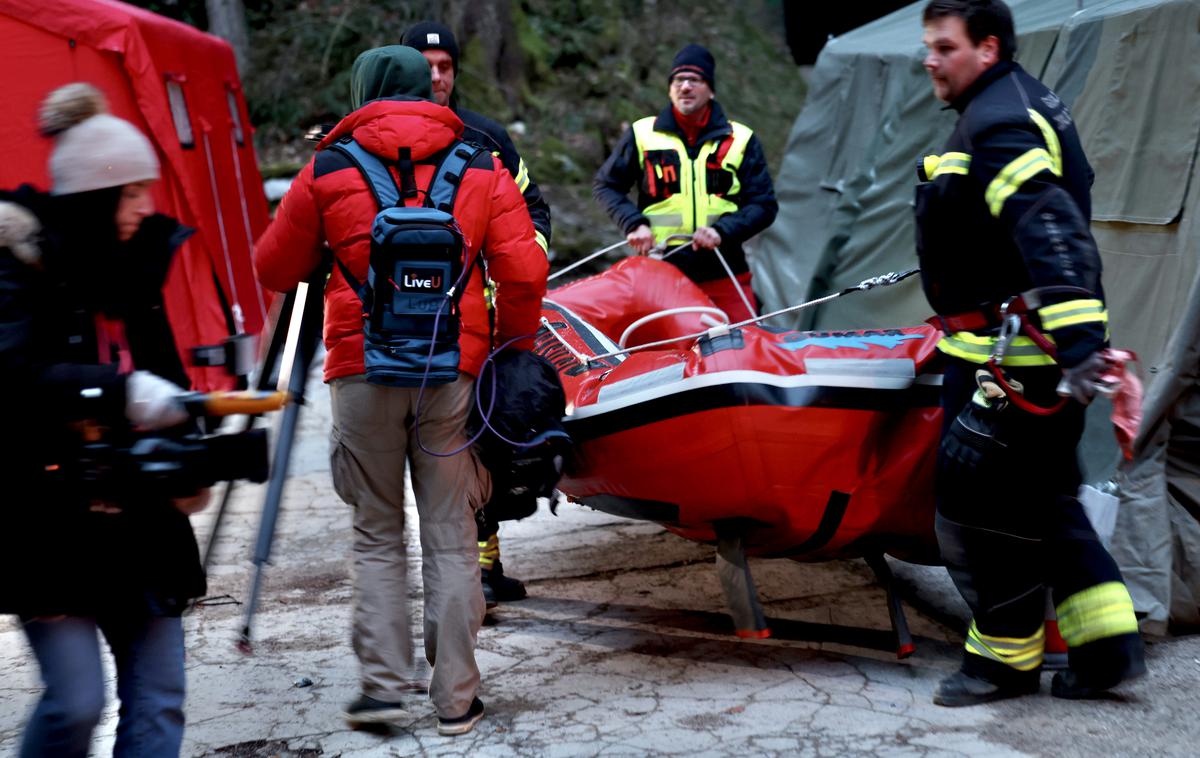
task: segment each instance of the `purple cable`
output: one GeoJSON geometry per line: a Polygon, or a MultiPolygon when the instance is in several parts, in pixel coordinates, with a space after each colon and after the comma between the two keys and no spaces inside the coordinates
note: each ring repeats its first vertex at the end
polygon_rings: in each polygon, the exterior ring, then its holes
{"type": "Polygon", "coordinates": [[[484,373],[489,364],[493,364],[495,356],[515,342],[531,337],[536,335],[524,335],[509,340],[490,354],[481,368],[480,376],[476,383],[476,406],[480,409],[483,425],[480,434],[485,430],[489,430],[497,437],[504,442],[515,447],[531,447],[539,443],[535,440],[524,442],[510,440],[491,425],[490,421],[498,391],[498,384],[497,373],[493,365],[491,373],[491,394],[489,407],[486,412],[482,409],[481,384],[484,373]]]}
{"type": "MultiPolygon", "coordinates": [[[[448,452],[432,451],[425,447],[420,438],[420,411],[436,345],[437,329],[445,302],[435,314],[430,349],[421,383],[419,389],[414,413],[415,417],[414,425],[415,437],[419,448],[428,455],[439,457],[451,457],[462,452],[479,440],[485,431],[489,430],[506,443],[519,447],[529,447],[536,443],[529,442],[520,443],[509,440],[498,432],[490,423],[490,417],[494,409],[498,387],[496,373],[494,366],[491,373],[492,393],[488,409],[484,412],[480,391],[480,384],[487,369],[494,361],[496,355],[517,341],[532,337],[536,335],[523,335],[510,339],[490,353],[481,366],[475,389],[475,400],[483,421],[481,429],[460,447],[448,452]]],[[[469,271],[464,271],[450,292],[456,290],[469,271]]],[[[448,292],[444,301],[449,301],[451,296],[448,292]]]]}
{"type": "MultiPolygon", "coordinates": [[[[460,447],[448,452],[431,451],[423,445],[420,439],[420,407],[433,353],[432,346],[422,382],[419,390],[415,412],[416,418],[414,423],[415,435],[418,445],[424,453],[437,457],[451,457],[462,452],[479,440],[485,431],[490,430],[501,440],[516,447],[531,447],[537,442],[516,442],[508,439],[494,428],[490,423],[490,418],[494,410],[498,388],[497,373],[493,365],[491,369],[491,381],[492,391],[487,410],[482,407],[480,384],[490,365],[494,363],[495,356],[514,343],[536,335],[522,335],[510,339],[490,353],[481,366],[475,389],[475,402],[480,411],[483,424],[479,431],[460,447]]],[[[441,311],[440,307],[435,317],[434,334],[441,311]]]]}

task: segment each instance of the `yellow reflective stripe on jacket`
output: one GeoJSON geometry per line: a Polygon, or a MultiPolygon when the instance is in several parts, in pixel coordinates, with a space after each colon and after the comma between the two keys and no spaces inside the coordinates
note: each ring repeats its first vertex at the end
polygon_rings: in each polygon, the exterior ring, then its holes
{"type": "Polygon", "coordinates": [[[1104,304],[1099,299],[1080,299],[1058,303],[1040,308],[1037,313],[1045,330],[1053,330],[1068,326],[1085,323],[1098,322],[1107,324],[1108,318],[1104,304]]]}
{"type": "Polygon", "coordinates": [[[1054,173],[1060,177],[1063,172],[1062,154],[1061,145],[1057,133],[1043,115],[1032,109],[1027,109],[1030,116],[1041,132],[1054,167],[1054,173]]]}
{"type": "Polygon", "coordinates": [[[1125,585],[1120,582],[1108,582],[1094,586],[1071,595],[1056,608],[1059,629],[1068,646],[1076,647],[1099,639],[1138,632],[1138,626],[1131,597],[1125,585]]]}
{"type": "Polygon", "coordinates": [[[1027,181],[1043,171],[1059,174],[1050,155],[1045,148],[1035,148],[1028,151],[1005,166],[991,182],[985,193],[985,200],[993,217],[999,216],[1007,199],[1018,190],[1027,181]]]}
{"type": "Polygon", "coordinates": [[[548,254],[548,243],[544,235],[539,231],[535,229],[535,240],[539,246],[540,246],[544,253],[548,254]]]}
{"type": "Polygon", "coordinates": [[[1042,664],[1044,655],[1045,637],[1044,626],[1039,626],[1038,631],[1030,637],[1022,638],[994,637],[980,633],[973,619],[965,643],[966,651],[987,658],[1021,671],[1028,671],[1036,668],[1042,664]]]}
{"type": "MultiPolygon", "coordinates": [[[[937,348],[945,354],[978,364],[986,363],[994,350],[997,340],[995,336],[982,336],[966,331],[960,331],[943,337],[937,344],[937,348]]],[[[1029,337],[1019,336],[1012,339],[1005,352],[1001,365],[1006,366],[1022,367],[1055,365],[1054,359],[1043,351],[1029,337]]],[[[1053,343],[1053,339],[1047,335],[1047,340],[1053,343]]]]}
{"type": "Polygon", "coordinates": [[[1027,109],[1030,118],[1038,128],[1046,145],[1046,149],[1036,148],[1028,151],[1004,167],[992,181],[985,192],[985,200],[993,217],[999,216],[1007,199],[1018,190],[1024,183],[1044,170],[1048,170],[1056,176],[1063,176],[1062,148],[1057,132],[1043,115],[1032,109],[1027,109]]]}
{"type": "Polygon", "coordinates": [[[491,568],[495,561],[499,559],[500,553],[498,534],[493,534],[485,541],[478,541],[479,558],[479,562],[483,568],[491,568]]]}
{"type": "MultiPolygon", "coordinates": [[[[701,226],[710,225],[725,214],[738,211],[738,204],[726,198],[738,195],[741,187],[737,174],[754,131],[737,121],[730,121],[733,140],[720,166],[732,174],[732,185],[725,197],[708,194],[706,165],[708,160],[719,148],[725,137],[703,143],[694,161],[688,157],[686,145],[677,135],[654,130],[655,116],[637,120],[632,126],[640,164],[644,169],[646,152],[653,150],[673,151],[679,158],[679,192],[670,197],[650,204],[642,210],[654,233],[656,242],[661,242],[674,234],[691,234],[701,226]]],[[[656,171],[656,180],[660,181],[664,178],[656,171]]]]}
{"type": "Polygon", "coordinates": [[[522,158],[520,157],[518,171],[515,180],[518,188],[522,194],[526,191],[530,184],[530,181],[526,164],[522,158]]]}
{"type": "Polygon", "coordinates": [[[938,157],[938,162],[932,173],[926,171],[931,180],[943,175],[953,174],[968,175],[971,158],[969,154],[958,152],[947,152],[938,157]]]}

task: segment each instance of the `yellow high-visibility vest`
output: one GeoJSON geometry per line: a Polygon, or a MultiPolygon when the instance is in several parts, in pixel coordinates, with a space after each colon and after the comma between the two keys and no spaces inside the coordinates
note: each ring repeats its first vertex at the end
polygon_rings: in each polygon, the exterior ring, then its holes
{"type": "Polygon", "coordinates": [[[739,122],[731,121],[732,142],[719,167],[732,175],[732,187],[721,195],[709,194],[707,164],[725,139],[710,140],[701,146],[695,159],[689,159],[685,143],[678,135],[654,130],[655,117],[651,116],[639,120],[632,125],[640,164],[644,170],[654,170],[657,174],[647,183],[659,186],[678,184],[679,190],[645,207],[642,212],[649,221],[656,241],[660,243],[673,234],[693,234],[698,227],[710,226],[724,214],[738,211],[738,206],[728,198],[738,195],[741,189],[737,174],[753,131],[739,122]],[[662,165],[646,166],[647,151],[672,151],[679,157],[678,177],[669,176],[674,166],[666,166],[666,176],[662,165]]]}

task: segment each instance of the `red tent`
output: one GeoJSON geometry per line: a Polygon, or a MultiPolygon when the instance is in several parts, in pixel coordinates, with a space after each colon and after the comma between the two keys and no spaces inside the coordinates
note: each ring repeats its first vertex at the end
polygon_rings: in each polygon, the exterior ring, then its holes
{"type": "MultiPolygon", "coordinates": [[[[105,92],[111,111],[144,130],[158,150],[163,180],[155,188],[158,208],[198,231],[179,252],[164,291],[170,321],[187,366],[190,346],[217,343],[233,332],[259,333],[265,323],[268,298],[256,281],[250,260],[253,243],[269,221],[252,142],[252,133],[232,51],[226,42],[189,26],[114,0],[0,0],[0,77],[8,121],[0,148],[0,187],[12,188],[24,181],[48,188],[47,161],[53,143],[37,133],[37,108],[50,90],[71,81],[88,81],[105,92]]],[[[197,389],[214,389],[229,385],[217,370],[189,368],[197,389]]]]}

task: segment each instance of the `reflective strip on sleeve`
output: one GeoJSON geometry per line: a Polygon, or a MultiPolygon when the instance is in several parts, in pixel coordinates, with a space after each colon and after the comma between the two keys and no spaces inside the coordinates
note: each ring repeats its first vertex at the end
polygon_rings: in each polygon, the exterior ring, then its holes
{"type": "Polygon", "coordinates": [[[523,194],[527,189],[531,183],[529,177],[527,167],[522,157],[519,161],[519,165],[517,175],[515,176],[515,180],[520,191],[523,194]]]}
{"type": "Polygon", "coordinates": [[[1041,665],[1044,657],[1045,637],[1044,626],[1039,626],[1035,635],[1025,638],[994,637],[980,633],[973,619],[965,643],[966,651],[987,658],[1020,671],[1030,671],[1041,665]]]}
{"type": "Polygon", "coordinates": [[[943,175],[953,174],[964,175],[968,174],[971,158],[969,154],[958,152],[947,152],[941,156],[936,167],[929,176],[931,180],[943,175]]]}
{"type": "Polygon", "coordinates": [[[548,254],[548,243],[545,237],[542,232],[535,229],[535,239],[537,243],[541,248],[543,252],[548,254]]]}
{"type": "Polygon", "coordinates": [[[1043,171],[1049,171],[1057,174],[1052,158],[1045,148],[1035,148],[1028,151],[1004,167],[989,185],[985,193],[985,200],[993,217],[999,217],[1005,203],[1009,197],[1019,190],[1024,183],[1043,171]]]}
{"type": "Polygon", "coordinates": [[[1042,323],[1042,327],[1047,330],[1052,330],[1083,323],[1097,322],[1107,324],[1108,316],[1103,303],[1096,299],[1082,299],[1062,302],[1038,309],[1038,315],[1042,323]]]}
{"type": "Polygon", "coordinates": [[[1138,632],[1138,625],[1131,596],[1122,582],[1106,582],[1073,594],[1056,608],[1059,629],[1068,646],[1075,647],[1100,639],[1138,632]]]}
{"type": "MultiPolygon", "coordinates": [[[[971,332],[961,331],[943,337],[937,344],[937,348],[945,354],[970,362],[980,364],[987,363],[995,347],[997,337],[975,335],[971,332]]],[[[1030,338],[1019,336],[1013,338],[1006,350],[1001,365],[1017,367],[1044,366],[1056,365],[1054,359],[1043,351],[1030,338]]],[[[1053,342],[1052,338],[1047,335],[1048,341],[1053,342]]]]}
{"type": "Polygon", "coordinates": [[[1041,132],[1054,167],[1053,172],[1061,177],[1063,170],[1061,145],[1057,133],[1043,115],[1032,109],[1028,109],[1028,113],[1041,132]]]}

